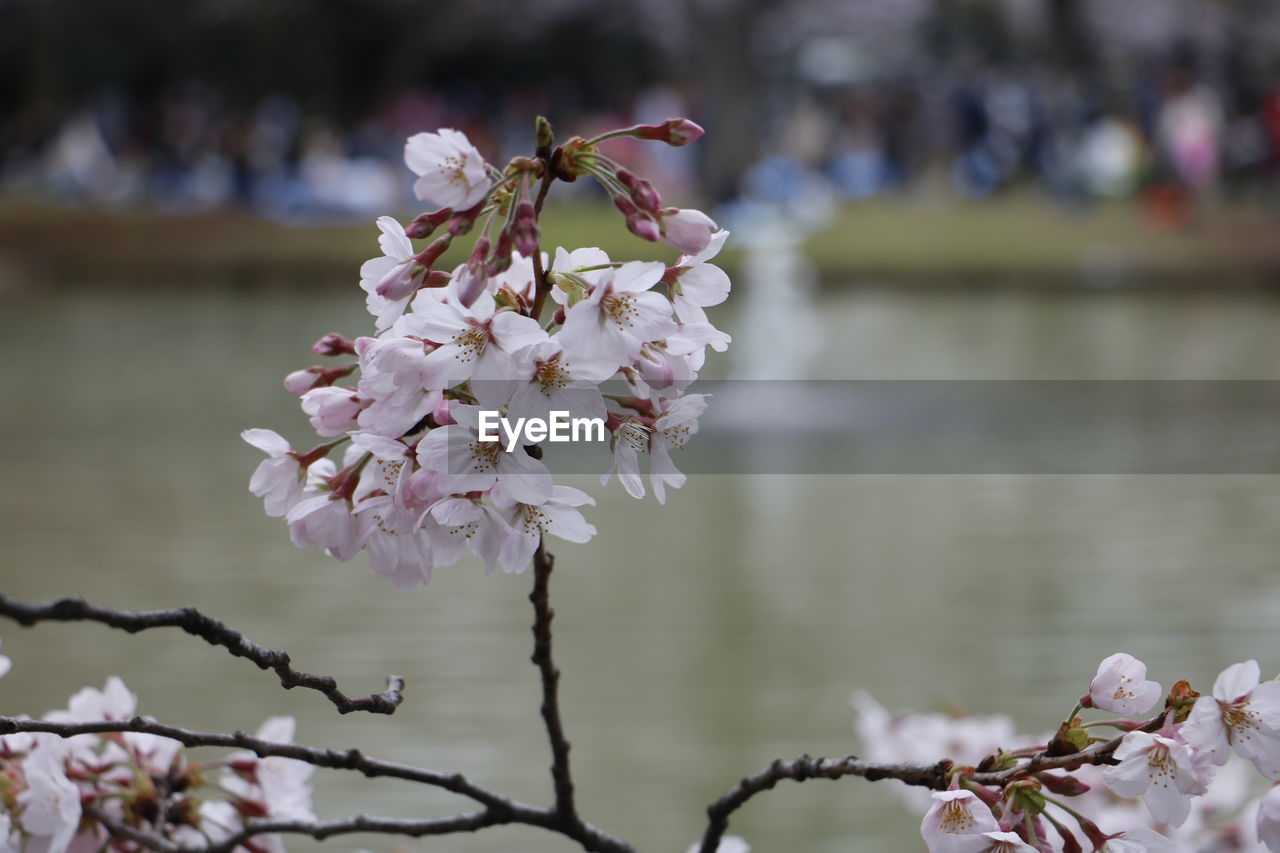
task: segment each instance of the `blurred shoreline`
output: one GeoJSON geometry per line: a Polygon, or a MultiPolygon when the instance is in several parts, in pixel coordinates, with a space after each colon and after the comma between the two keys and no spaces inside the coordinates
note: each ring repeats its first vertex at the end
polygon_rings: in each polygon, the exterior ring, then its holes
{"type": "MultiPolygon", "coordinates": [[[[1032,196],[1010,196],[977,204],[874,200],[841,208],[825,229],[812,235],[803,246],[826,288],[873,285],[955,288],[994,286],[1082,288],[1138,287],[1202,290],[1280,287],[1280,244],[1275,211],[1257,204],[1224,201],[1189,226],[1155,226],[1131,203],[1116,201],[1077,214],[1032,196]]],[[[379,254],[374,223],[290,225],[231,212],[177,217],[145,212],[107,213],[37,204],[0,204],[0,294],[41,293],[57,288],[126,288],[355,287],[361,262],[379,254]]],[[[619,257],[674,260],[671,249],[642,242],[615,225],[616,211],[599,205],[578,203],[551,208],[543,226],[549,245],[593,245],[619,257]]],[[[731,242],[722,259],[732,273],[743,262],[742,241],[731,242]]],[[[463,259],[445,256],[444,268],[463,259]]]]}

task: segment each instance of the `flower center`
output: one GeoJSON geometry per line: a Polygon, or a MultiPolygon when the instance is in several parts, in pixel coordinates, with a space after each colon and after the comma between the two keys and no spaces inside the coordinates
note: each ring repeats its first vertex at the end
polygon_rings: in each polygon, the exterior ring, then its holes
{"type": "Polygon", "coordinates": [[[549,528],[550,520],[546,513],[539,507],[525,504],[521,504],[518,516],[518,522],[524,533],[529,536],[539,536],[549,528]]]}
{"type": "Polygon", "coordinates": [[[1133,683],[1133,679],[1127,676],[1122,678],[1121,682],[1113,694],[1112,699],[1115,700],[1131,699],[1137,696],[1135,692],[1129,688],[1133,683]]]}
{"type": "Polygon", "coordinates": [[[1167,788],[1176,775],[1176,768],[1171,758],[1168,748],[1163,745],[1155,745],[1148,754],[1148,776],[1150,784],[1167,788]]]}
{"type": "Polygon", "coordinates": [[[637,453],[642,453],[648,451],[650,428],[634,420],[627,420],[618,426],[614,434],[615,443],[624,443],[637,453]]]}
{"type": "Polygon", "coordinates": [[[1229,741],[1234,744],[1251,739],[1253,731],[1261,728],[1261,719],[1259,715],[1248,707],[1247,701],[1241,701],[1222,706],[1222,720],[1227,732],[1229,741]]]}
{"type": "Polygon", "coordinates": [[[602,306],[607,317],[620,327],[627,328],[633,326],[638,318],[639,311],[634,304],[633,294],[626,293],[608,295],[602,302],[602,306]]]}
{"type": "Polygon", "coordinates": [[[551,360],[538,363],[535,375],[535,379],[540,385],[541,390],[544,395],[549,396],[556,390],[565,388],[568,382],[568,373],[562,365],[558,356],[551,360]]]}
{"type": "Polygon", "coordinates": [[[466,160],[466,156],[449,155],[444,158],[440,166],[440,170],[445,176],[451,185],[463,187],[469,186],[464,171],[466,160]]]}
{"type": "Polygon", "coordinates": [[[942,811],[940,826],[944,832],[954,834],[967,834],[977,824],[970,811],[962,801],[953,800],[946,803],[942,811]]]}
{"type": "Polygon", "coordinates": [[[480,472],[496,471],[498,463],[498,455],[501,451],[501,442],[481,442],[476,440],[470,442],[470,450],[472,462],[471,467],[473,471],[480,472]]]}
{"type": "Polygon", "coordinates": [[[483,355],[489,341],[489,333],[487,328],[482,326],[472,326],[471,328],[454,336],[452,343],[460,349],[454,358],[463,363],[471,362],[483,355]]]}

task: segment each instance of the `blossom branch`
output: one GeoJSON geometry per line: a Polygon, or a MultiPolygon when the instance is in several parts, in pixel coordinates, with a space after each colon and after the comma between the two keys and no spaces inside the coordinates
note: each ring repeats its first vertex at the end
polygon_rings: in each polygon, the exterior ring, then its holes
{"type": "Polygon", "coordinates": [[[27,628],[41,621],[94,621],[132,633],[153,628],[176,627],[213,645],[225,647],[233,656],[247,658],[263,669],[273,669],[285,689],[300,687],[316,690],[330,700],[341,714],[359,711],[381,714],[392,714],[402,701],[404,679],[397,675],[388,676],[386,691],[352,699],[341,691],[333,678],[293,670],[288,652],[268,649],[255,643],[221,621],[206,615],[193,607],[139,612],[118,610],[93,605],[78,597],[61,598],[44,604],[33,604],[13,600],[0,593],[0,616],[7,616],[27,628]]]}
{"type": "MultiPolygon", "coordinates": [[[[278,757],[298,760],[322,768],[356,771],[369,778],[393,778],[437,787],[470,799],[484,806],[483,810],[431,821],[404,821],[360,816],[343,821],[315,823],[285,821],[252,823],[232,839],[270,832],[306,833],[318,838],[346,832],[364,831],[416,835],[471,831],[498,824],[525,824],[558,833],[578,842],[585,850],[601,853],[634,853],[630,846],[582,820],[575,812],[564,813],[558,808],[542,808],[503,796],[471,781],[459,773],[443,773],[405,764],[369,758],[356,749],[334,750],[264,740],[239,731],[232,733],[203,732],[161,723],[147,717],[90,722],[58,722],[0,716],[0,736],[18,733],[50,733],[66,739],[77,735],[134,732],[169,738],[189,747],[215,747],[245,749],[260,757],[278,757]]],[[[98,820],[113,835],[126,838],[163,853],[177,853],[182,849],[168,840],[107,820],[98,820]]],[[[209,850],[224,853],[237,845],[224,842],[209,850]]]]}
{"type": "Polygon", "coordinates": [[[565,736],[559,710],[558,695],[559,671],[552,658],[552,624],[554,613],[549,602],[549,581],[555,558],[545,550],[544,544],[540,542],[534,556],[535,586],[529,597],[535,609],[534,634],[534,649],[531,659],[540,671],[543,699],[540,710],[545,724],[552,755],[551,773],[555,790],[556,810],[565,815],[575,815],[574,788],[569,761],[570,744],[565,736]]]}
{"type": "Polygon", "coordinates": [[[107,831],[111,837],[132,841],[141,847],[165,853],[180,853],[183,847],[161,836],[146,832],[115,820],[107,815],[90,802],[82,805],[84,815],[101,824],[107,831]]]}
{"type": "Polygon", "coordinates": [[[58,722],[0,716],[0,735],[28,732],[51,733],[67,739],[78,735],[129,732],[149,734],[172,739],[188,747],[222,747],[248,750],[260,757],[279,757],[299,760],[318,767],[357,771],[369,778],[380,777],[394,778],[438,787],[469,798],[489,808],[531,818],[544,810],[512,800],[473,783],[461,774],[446,774],[409,765],[369,758],[357,749],[334,750],[311,747],[299,744],[268,741],[239,731],[232,733],[204,732],[161,723],[149,717],[137,716],[130,719],[81,722],[58,722]]]}
{"type": "Polygon", "coordinates": [[[940,790],[947,786],[951,761],[944,760],[932,765],[902,764],[879,764],[863,761],[853,756],[838,759],[818,758],[803,755],[791,761],[776,760],[763,770],[744,778],[707,808],[708,824],[701,842],[700,853],[715,853],[728,826],[730,815],[755,795],[771,789],[784,779],[799,782],[817,778],[838,779],[847,776],[856,776],[872,781],[895,779],[907,784],[940,790]]]}

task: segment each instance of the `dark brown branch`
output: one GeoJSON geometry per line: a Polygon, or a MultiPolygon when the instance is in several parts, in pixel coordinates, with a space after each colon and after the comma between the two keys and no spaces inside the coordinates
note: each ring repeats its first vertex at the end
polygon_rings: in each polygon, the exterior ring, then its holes
{"type": "Polygon", "coordinates": [[[800,782],[814,778],[837,779],[847,776],[857,776],[872,781],[896,779],[905,783],[939,790],[946,787],[951,762],[946,760],[933,765],[896,764],[892,765],[868,763],[851,756],[839,759],[813,758],[805,755],[791,761],[776,760],[763,770],[743,779],[707,808],[708,822],[701,844],[700,853],[714,853],[728,825],[730,815],[755,795],[771,789],[780,781],[789,780],[800,782]]]}
{"type": "Polygon", "coordinates": [[[19,602],[0,594],[0,614],[28,627],[42,621],[94,621],[132,633],[154,628],[175,627],[200,638],[212,645],[224,647],[234,656],[247,658],[261,668],[274,670],[285,690],[300,687],[316,690],[326,696],[342,714],[358,711],[390,715],[402,701],[403,679],[395,675],[387,677],[387,688],[384,692],[354,699],[344,695],[331,676],[319,676],[293,670],[289,653],[263,648],[221,621],[205,615],[193,607],[141,612],[122,611],[93,605],[77,597],[65,598],[42,604],[19,602]]]}
{"type": "Polygon", "coordinates": [[[135,717],[130,720],[78,722],[54,722],[46,720],[31,720],[0,716],[0,735],[22,732],[47,732],[66,738],[82,734],[97,734],[115,732],[138,732],[169,738],[189,747],[222,747],[248,750],[261,757],[274,756],[299,760],[319,767],[360,772],[367,777],[387,777],[438,787],[469,798],[492,809],[530,817],[544,810],[512,800],[475,784],[460,774],[447,774],[403,764],[368,758],[358,750],[333,750],[311,747],[300,744],[268,741],[238,731],[233,733],[202,732],[160,723],[148,717],[135,717]]]}
{"type": "Polygon", "coordinates": [[[540,709],[546,728],[552,755],[551,773],[554,785],[557,811],[565,815],[575,815],[574,789],[569,760],[570,744],[565,736],[559,710],[558,695],[559,671],[552,658],[552,624],[554,613],[549,602],[549,582],[555,559],[546,550],[541,540],[534,556],[535,584],[529,600],[534,604],[535,618],[533,627],[534,649],[531,659],[540,671],[543,698],[540,709]]]}
{"type": "MultiPolygon", "coordinates": [[[[871,781],[894,779],[910,785],[944,791],[949,785],[953,762],[945,759],[933,765],[877,764],[862,761],[852,756],[840,759],[812,758],[806,755],[792,761],[777,760],[763,770],[742,780],[707,808],[708,824],[699,849],[700,853],[714,853],[728,826],[730,815],[755,795],[771,789],[782,780],[803,781],[814,778],[838,779],[847,776],[856,776],[871,781]]],[[[1104,743],[1096,744],[1078,752],[1060,756],[1048,756],[1043,751],[1014,767],[1000,771],[967,773],[965,777],[977,784],[1001,787],[1019,777],[1054,769],[1074,770],[1087,764],[1109,764],[1124,735],[1120,735],[1104,743]]],[[[1144,731],[1156,731],[1164,724],[1162,713],[1135,728],[1144,731]]]]}
{"type": "Polygon", "coordinates": [[[247,826],[219,843],[181,853],[229,853],[255,835],[281,833],[308,835],[320,841],[335,835],[357,833],[378,833],[419,837],[476,831],[491,826],[519,822],[497,811],[485,810],[466,813],[444,818],[416,820],[360,815],[344,819],[320,821],[253,820],[247,826]]]}
{"type": "MultiPolygon", "coordinates": [[[[485,807],[482,811],[437,820],[395,823],[390,819],[361,817],[330,823],[285,822],[277,824],[253,823],[247,836],[264,832],[297,832],[314,835],[313,828],[325,835],[362,831],[415,834],[403,827],[417,827],[417,834],[474,831],[490,825],[521,824],[539,827],[565,836],[579,843],[585,850],[603,853],[633,853],[631,847],[582,820],[575,814],[564,815],[554,808],[541,808],[509,798],[474,783],[459,773],[448,774],[366,757],[358,750],[329,750],[297,744],[267,741],[242,732],[226,733],[201,732],[164,724],[143,716],[120,721],[60,722],[0,717],[0,736],[22,732],[47,732],[66,738],[78,735],[118,732],[140,732],[173,739],[189,747],[213,747],[245,749],[261,757],[274,756],[299,760],[323,768],[357,771],[367,777],[394,778],[441,788],[473,800],[485,807]],[[383,821],[384,830],[375,828],[369,821],[383,821]],[[341,829],[345,826],[355,827],[354,821],[366,821],[358,828],[341,829]]],[[[167,840],[106,820],[99,820],[112,834],[122,836],[162,853],[177,853],[181,849],[167,840]],[[148,842],[133,836],[141,834],[148,837],[148,842]]],[[[222,851],[226,842],[212,849],[222,851]]]]}
{"type": "Polygon", "coordinates": [[[178,853],[182,850],[181,846],[153,833],[149,833],[116,821],[109,817],[93,804],[83,804],[82,809],[84,814],[102,825],[112,837],[130,840],[142,847],[165,853],[178,853]]]}
{"type": "MultiPolygon", "coordinates": [[[[542,263],[542,253],[540,248],[533,253],[532,259],[535,273],[534,280],[536,288],[534,303],[531,309],[530,316],[541,323],[541,313],[551,287],[542,263]]],[[[540,217],[547,196],[551,185],[555,179],[552,164],[550,158],[543,158],[544,173],[535,202],[535,214],[540,217]]]]}

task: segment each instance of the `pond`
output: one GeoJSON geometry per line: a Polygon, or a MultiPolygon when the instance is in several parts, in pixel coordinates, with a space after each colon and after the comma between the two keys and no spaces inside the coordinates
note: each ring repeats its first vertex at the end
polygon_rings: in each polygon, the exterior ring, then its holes
{"type": "MultiPolygon", "coordinates": [[[[1254,656],[1275,673],[1280,590],[1280,478],[1267,474],[1063,475],[977,470],[968,474],[698,475],[660,507],[580,478],[600,502],[588,515],[601,532],[588,546],[555,543],[556,650],[582,808],[586,818],[648,850],[682,850],[701,833],[704,804],[772,758],[857,752],[849,693],[862,688],[891,708],[1009,711],[1026,731],[1049,729],[1085,689],[1099,659],[1120,649],[1146,660],[1163,684],[1185,675],[1203,689],[1224,664],[1254,656]]],[[[538,804],[550,799],[534,669],[529,664],[529,576],[485,576],[473,560],[439,572],[428,588],[400,595],[358,560],[345,564],[293,548],[280,521],[266,518],[245,485],[260,455],[237,437],[248,426],[270,427],[301,441],[305,422],[279,384],[285,372],[314,362],[308,344],[325,331],[366,331],[359,295],[292,288],[183,292],[178,281],[171,291],[12,294],[0,302],[0,353],[5,357],[0,590],[33,601],[74,593],[107,605],[140,609],[196,604],[268,647],[290,649],[299,668],[334,675],[350,694],[378,691],[389,672],[407,677],[406,703],[393,717],[339,716],[314,692],[281,692],[271,675],[184,636],[159,632],[130,636],[93,625],[0,627],[14,671],[0,683],[5,713],[40,714],[114,672],[139,695],[141,712],[196,728],[251,730],[273,713],[297,716],[299,741],[464,772],[483,783],[538,804]]],[[[826,379],[1274,380],[1280,377],[1280,299],[1260,291],[901,290],[867,285],[830,291],[811,307],[815,333],[794,374],[826,379]]],[[[732,822],[757,850],[919,851],[918,821],[885,787],[847,779],[785,785],[753,801],[732,822]]],[[[318,814],[446,815],[467,803],[400,783],[363,784],[331,771],[315,777],[318,814]]],[[[463,851],[568,850],[558,838],[515,829],[447,838],[431,848],[463,851]]],[[[759,326],[729,312],[718,317],[744,353],[768,349],[759,326]]],[[[388,838],[351,838],[330,846],[390,849],[388,838]]],[[[722,376],[734,373],[735,350],[712,358],[722,376]]]]}

